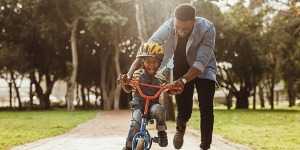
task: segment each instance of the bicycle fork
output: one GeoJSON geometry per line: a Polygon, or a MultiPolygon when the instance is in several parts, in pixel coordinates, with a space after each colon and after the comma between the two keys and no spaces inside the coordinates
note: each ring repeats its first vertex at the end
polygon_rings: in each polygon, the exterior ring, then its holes
{"type": "Polygon", "coordinates": [[[144,138],[145,140],[145,150],[146,150],[150,149],[148,147],[150,143],[150,139],[151,140],[149,135],[146,131],[147,121],[148,121],[146,116],[144,115],[143,114],[142,121],[140,131],[141,132],[138,132],[134,135],[132,143],[132,148],[133,150],[135,146],[136,146],[138,138],[141,137],[139,138],[144,138]]]}
{"type": "Polygon", "coordinates": [[[147,150],[151,148],[149,147],[148,149],[149,144],[151,143],[149,133],[147,133],[146,128],[147,128],[148,116],[148,111],[150,99],[148,97],[146,100],[145,109],[143,114],[142,119],[140,130],[140,132],[137,132],[134,136],[132,144],[132,148],[133,150],[136,145],[139,137],[143,138],[144,136],[145,142],[144,149],[147,150]]]}

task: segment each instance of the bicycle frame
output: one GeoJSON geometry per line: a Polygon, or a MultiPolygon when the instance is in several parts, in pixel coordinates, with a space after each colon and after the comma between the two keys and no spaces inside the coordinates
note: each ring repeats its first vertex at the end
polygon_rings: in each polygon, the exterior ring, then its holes
{"type": "Polygon", "coordinates": [[[140,83],[136,81],[129,81],[129,84],[135,85],[139,93],[142,97],[146,99],[146,102],[141,124],[140,131],[135,134],[133,138],[132,145],[132,150],[134,150],[135,146],[136,146],[138,137],[144,137],[145,141],[144,149],[147,150],[151,148],[152,140],[149,134],[146,130],[147,126],[148,118],[148,112],[150,100],[156,99],[156,98],[160,96],[161,92],[162,92],[166,89],[170,90],[174,89],[176,90],[180,90],[180,88],[176,88],[170,85],[162,86],[151,85],[149,84],[140,83]],[[144,95],[140,87],[141,86],[146,86],[159,89],[159,90],[156,94],[152,96],[144,95]]]}

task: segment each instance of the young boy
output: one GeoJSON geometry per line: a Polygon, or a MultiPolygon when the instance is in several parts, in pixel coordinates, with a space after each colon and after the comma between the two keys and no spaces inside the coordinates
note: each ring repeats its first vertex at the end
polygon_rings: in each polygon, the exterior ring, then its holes
{"type": "MultiPolygon", "coordinates": [[[[135,71],[132,78],[133,81],[137,81],[143,83],[161,86],[165,86],[167,83],[163,75],[158,73],[157,71],[160,66],[162,60],[164,55],[164,51],[162,47],[157,44],[153,43],[144,43],[138,51],[137,56],[142,58],[142,63],[143,68],[135,71]]],[[[127,139],[126,140],[126,145],[122,150],[131,150],[132,144],[132,140],[135,134],[135,133],[139,132],[143,113],[145,105],[145,98],[141,97],[135,86],[128,85],[126,79],[127,79],[126,75],[120,75],[119,78],[120,83],[124,91],[128,93],[132,91],[133,98],[130,102],[131,109],[132,113],[132,119],[127,139]]],[[[156,128],[158,131],[159,143],[158,141],[159,146],[164,147],[168,145],[167,133],[166,132],[167,127],[165,121],[165,112],[163,106],[159,102],[159,98],[151,101],[149,107],[149,112],[150,116],[156,119],[156,128]]],[[[141,86],[142,92],[146,95],[154,95],[159,89],[149,87],[141,86]]]]}

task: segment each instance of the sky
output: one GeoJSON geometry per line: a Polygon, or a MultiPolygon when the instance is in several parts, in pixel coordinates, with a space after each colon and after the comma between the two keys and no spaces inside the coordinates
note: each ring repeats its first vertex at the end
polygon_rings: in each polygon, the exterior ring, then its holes
{"type": "MultiPolygon", "coordinates": [[[[216,4],[220,8],[222,12],[225,12],[229,10],[229,7],[225,5],[228,3],[229,5],[233,5],[239,1],[240,0],[219,0],[218,2],[214,1],[212,3],[216,4]]],[[[273,7],[279,10],[288,9],[288,8],[284,3],[286,3],[289,1],[287,0],[281,0],[283,3],[281,3],[277,2],[274,0],[267,0],[269,1],[268,5],[273,7]]],[[[245,6],[248,6],[250,2],[250,0],[245,0],[245,6]]],[[[300,6],[300,2],[298,2],[298,6],[300,6]]]]}

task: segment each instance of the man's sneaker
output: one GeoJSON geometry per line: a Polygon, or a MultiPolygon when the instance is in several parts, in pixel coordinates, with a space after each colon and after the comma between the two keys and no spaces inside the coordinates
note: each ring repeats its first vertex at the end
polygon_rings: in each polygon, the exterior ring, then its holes
{"type": "Polygon", "coordinates": [[[184,140],[184,136],[186,128],[186,122],[182,121],[181,120],[177,118],[176,122],[177,126],[176,128],[176,132],[173,139],[173,144],[175,149],[179,149],[183,146],[184,140]]]}
{"type": "Polygon", "coordinates": [[[201,143],[199,146],[201,150],[206,150],[210,149],[210,146],[205,146],[205,145],[201,143]]]}
{"type": "Polygon", "coordinates": [[[121,150],[132,150],[132,148],[127,147],[123,147],[123,149],[121,150]]]}
{"type": "Polygon", "coordinates": [[[159,131],[158,134],[159,139],[158,143],[160,147],[166,147],[168,145],[168,141],[167,134],[165,131],[159,131]]]}
{"type": "Polygon", "coordinates": [[[173,140],[173,144],[175,149],[180,149],[183,145],[184,139],[184,135],[185,131],[181,132],[177,130],[174,136],[173,140]]]}

